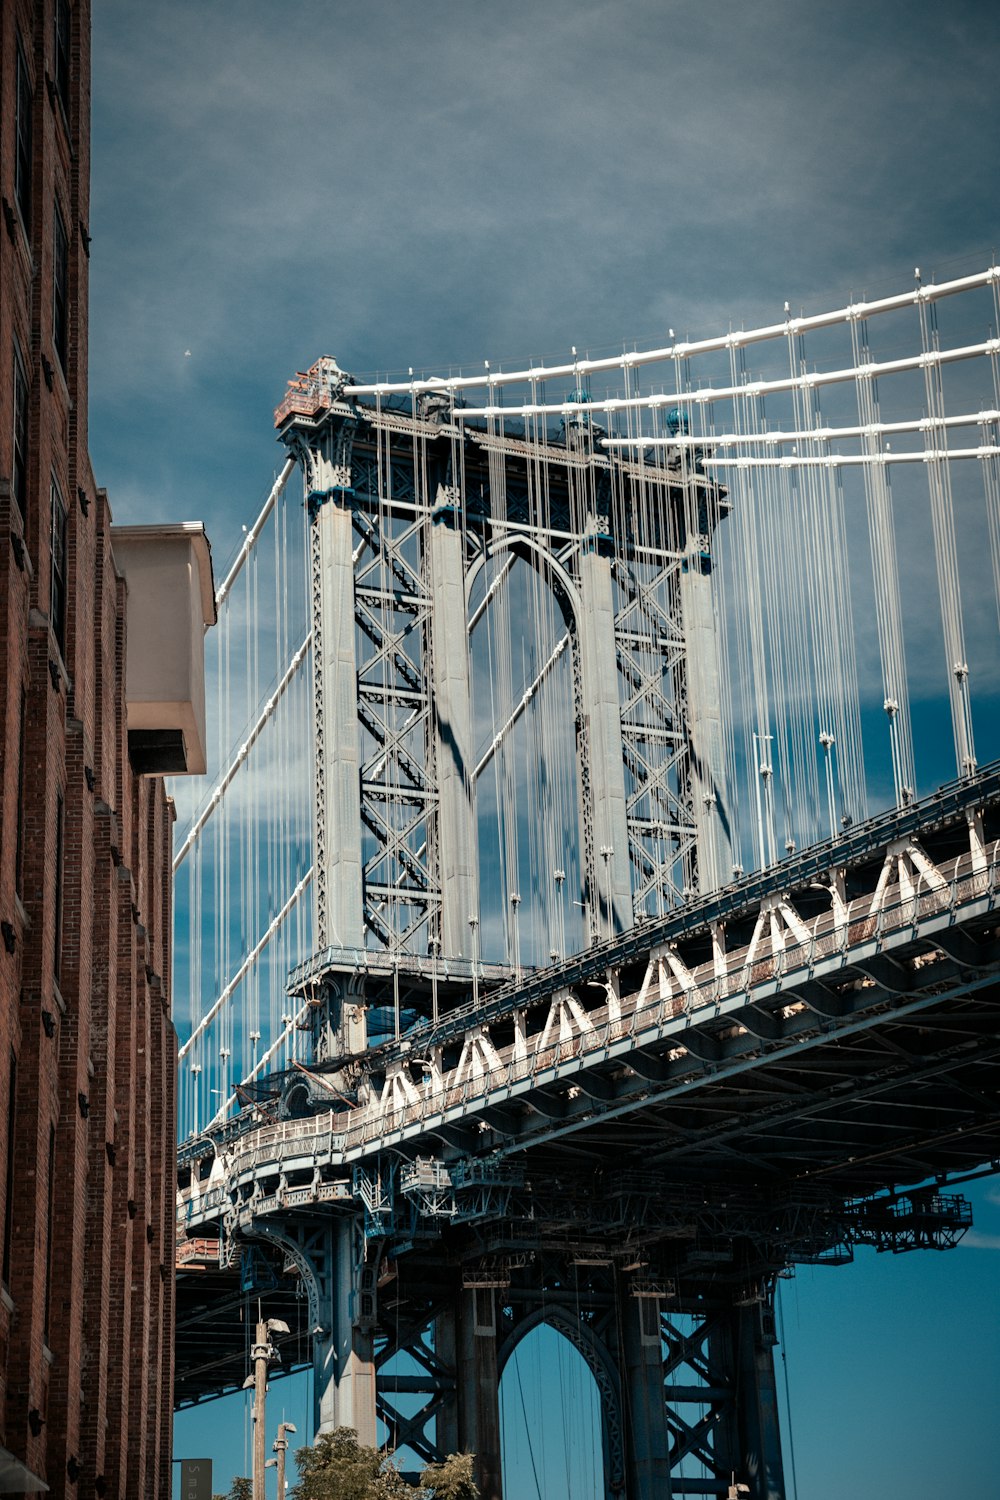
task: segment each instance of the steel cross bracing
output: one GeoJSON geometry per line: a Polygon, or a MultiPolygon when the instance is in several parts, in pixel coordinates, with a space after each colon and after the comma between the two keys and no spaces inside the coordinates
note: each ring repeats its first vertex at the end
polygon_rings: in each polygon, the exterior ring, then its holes
{"type": "MultiPolygon", "coordinates": [[[[594,431],[571,423],[560,445],[450,424],[446,402],[407,414],[354,404],[346,378],[333,367],[322,407],[308,400],[284,415],[281,436],[303,464],[310,507],[315,691],[318,949],[355,953],[370,946],[399,956],[402,969],[433,950],[444,962],[471,958],[479,916],[474,787],[486,763],[469,766],[469,638],[514,558],[538,570],[563,616],[573,667],[583,900],[590,940],[631,925],[635,913],[661,913],[726,864],[712,808],[724,797],[721,746],[700,730],[712,711],[704,692],[692,694],[685,641],[696,637],[701,658],[716,653],[709,578],[711,532],[725,508],[724,492],[699,473],[639,465],[593,452],[594,431]],[[500,563],[483,603],[464,621],[477,576],[500,563]]],[[[532,702],[563,648],[559,643],[488,750],[486,762],[532,702]]],[[[341,1000],[337,964],[325,970],[341,1000]]]]}
{"type": "MultiPolygon", "coordinates": [[[[255,1112],[182,1153],[181,1242],[216,1244],[215,1266],[236,1263],[258,1237],[340,1235],[338,1296],[371,1297],[365,1327],[352,1323],[350,1359],[373,1373],[379,1415],[423,1459],[458,1439],[485,1454],[488,1494],[499,1495],[499,1479],[488,1479],[497,1438],[494,1382],[511,1350],[539,1318],[570,1332],[594,1373],[602,1399],[607,1495],[721,1494],[753,1456],[755,1494],[782,1494],[771,1359],[774,1278],[795,1261],[842,1263],[857,1242],[895,1251],[953,1245],[969,1225],[968,1205],[937,1185],[1000,1156],[996,1079],[1000,1060],[1000,939],[998,935],[1000,769],[991,768],[923,803],[849,830],[842,843],[815,850],[522,985],[495,992],[483,1006],[370,1053],[354,1076],[353,1107],[330,1109],[319,1072],[309,1091],[275,1079],[267,1124],[255,1112]],[[426,1394],[418,1413],[401,1416],[395,1397],[426,1394]],[[400,1375],[391,1354],[406,1344],[418,1363],[400,1375]],[[467,1361],[487,1362],[474,1380],[467,1361]]],[[[225,1374],[192,1365],[178,1369],[182,1394],[221,1387],[225,1374]]]]}
{"type": "Polygon", "coordinates": [[[684,725],[686,698],[686,650],[678,603],[679,558],[658,569],[616,567],[622,605],[614,620],[618,662],[623,686],[622,711],[623,750],[631,784],[627,807],[635,906],[640,911],[671,909],[692,893],[695,883],[696,824],[690,770],[690,747],[684,725]],[[673,684],[673,693],[665,692],[665,684],[673,684]]]}

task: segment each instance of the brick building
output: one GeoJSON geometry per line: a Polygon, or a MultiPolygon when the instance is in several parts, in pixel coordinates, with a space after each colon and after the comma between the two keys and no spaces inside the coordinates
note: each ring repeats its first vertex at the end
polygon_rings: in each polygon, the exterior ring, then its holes
{"type": "Polygon", "coordinates": [[[79,1496],[168,1496],[171,1458],[175,1038],[170,1016],[171,808],[159,770],[202,770],[196,681],[182,724],[162,705],[157,683],[164,622],[148,618],[158,598],[178,599],[177,647],[197,676],[203,630],[213,617],[210,557],[200,527],[113,530],[107,496],[95,484],[88,455],[87,388],[90,41],[90,0],[3,0],[0,18],[0,788],[0,1491],[79,1496]]]}

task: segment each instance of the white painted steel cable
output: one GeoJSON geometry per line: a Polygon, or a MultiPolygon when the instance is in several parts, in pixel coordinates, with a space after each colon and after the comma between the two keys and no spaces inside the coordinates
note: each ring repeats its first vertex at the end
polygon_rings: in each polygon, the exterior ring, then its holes
{"type": "MultiPolygon", "coordinates": [[[[997,284],[1000,279],[1000,266],[993,265],[981,272],[937,284],[931,283],[885,298],[848,304],[834,311],[810,316],[788,317],[778,323],[695,341],[677,341],[663,347],[595,359],[574,357],[573,362],[550,366],[536,366],[505,372],[485,366],[483,374],[411,379],[400,382],[383,381],[351,384],[348,397],[447,392],[568,378],[579,384],[584,375],[624,370],[655,363],[680,362],[697,355],[741,347],[847,323],[949,297],[971,289],[997,284]]],[[[505,415],[523,415],[523,409],[514,405],[505,415]]],[[[454,415],[470,415],[458,409],[454,415]]],[[[543,406],[540,410],[557,410],[543,406]]]]}
{"type": "MultiPolygon", "coordinates": [[[[867,426],[812,426],[790,431],[764,429],[760,434],[732,431],[707,437],[678,435],[670,437],[636,435],[601,439],[601,447],[608,450],[642,448],[647,449],[708,449],[714,455],[718,448],[737,446],[779,446],[790,443],[811,442],[825,444],[834,440],[908,433],[923,434],[943,428],[988,425],[1000,421],[1000,410],[993,409],[960,415],[928,417],[910,421],[878,422],[867,426]]],[[[815,388],[807,386],[800,388],[805,394],[815,388]]]]}
{"type": "Polygon", "coordinates": [[[820,456],[742,456],[735,458],[720,458],[707,453],[701,461],[707,467],[732,470],[817,468],[886,467],[901,464],[916,463],[928,465],[951,460],[973,460],[1000,456],[1000,446],[986,444],[975,448],[959,449],[926,449],[914,452],[901,452],[893,451],[850,455],[834,453],[820,456]]]}
{"type": "MultiPolygon", "coordinates": [[[[998,618],[1000,624],[1000,467],[997,457],[983,459],[983,479],[987,505],[987,511],[994,579],[994,592],[998,618]]],[[[1000,356],[995,352],[990,359],[994,405],[1000,408],[1000,356]]],[[[1000,282],[993,283],[994,327],[1000,328],[1000,282]]],[[[1000,415],[993,425],[993,440],[1000,438],[1000,415]]]]}
{"type": "Polygon", "coordinates": [[[227,599],[235,582],[253,551],[257,541],[275,505],[296,465],[296,459],[289,457],[280,470],[256,520],[245,537],[238,554],[223,582],[216,592],[216,604],[217,608],[227,599]]]}
{"type": "MultiPolygon", "coordinates": [[[[883,708],[887,717],[896,803],[902,806],[915,795],[916,777],[900,593],[892,492],[886,465],[875,463],[863,466],[884,695],[883,708]]],[[[869,431],[864,440],[869,456],[881,457],[876,436],[870,431],[879,421],[878,391],[874,375],[867,374],[854,383],[860,421],[869,431]]],[[[867,324],[862,320],[852,324],[851,332],[855,363],[870,365],[860,357],[869,350],[867,324]]]]}
{"type": "Polygon", "coordinates": [[[210,1024],[223,1009],[243,981],[312,881],[313,872],[311,868],[297,885],[250,952],[245,957],[231,978],[203,1016],[190,1036],[178,1050],[178,1058],[183,1059],[210,1024]]]}
{"type": "MultiPolygon", "coordinates": [[[[281,1031],[274,1039],[249,1071],[240,1080],[240,1087],[244,1087],[258,1077],[265,1067],[278,1053],[283,1043],[287,1043],[290,1037],[294,1037],[310,1008],[310,1002],[306,999],[282,1027],[281,1031]]],[[[234,1088],[205,1128],[210,1129],[222,1122],[228,1112],[237,1101],[238,1096],[234,1088]]]]}
{"type": "Polygon", "coordinates": [[[311,924],[303,921],[301,891],[312,875],[308,872],[290,898],[285,896],[302,871],[297,843],[305,829],[299,804],[308,808],[309,796],[292,787],[291,749],[308,741],[301,731],[291,734],[291,719],[308,710],[308,700],[297,691],[310,647],[309,636],[288,661],[289,623],[305,602],[298,545],[289,545],[289,517],[299,524],[300,508],[280,503],[293,461],[282,468],[218,595],[219,624],[215,633],[215,691],[209,699],[212,757],[222,769],[212,793],[179,847],[174,867],[179,879],[186,871],[192,1033],[183,1041],[183,1128],[188,1131],[214,1111],[213,1097],[228,1097],[233,1077],[241,1078],[273,1034],[284,1011],[284,976],[302,951],[292,932],[305,933],[311,924]],[[279,670],[276,688],[262,706],[262,683],[273,659],[279,670]],[[238,750],[233,748],[233,725],[249,722],[251,726],[238,750]],[[271,524],[270,546],[262,546],[271,524]]]}
{"type": "Polygon", "coordinates": [[[311,643],[311,631],[289,663],[283,676],[237,753],[215,786],[201,813],[188,831],[182,844],[174,857],[173,870],[175,874],[216,809],[265,728],[273,716],[278,705],[295,676],[307,659],[311,643]]]}
{"type": "MultiPolygon", "coordinates": [[[[976,764],[971,714],[969,672],[965,638],[955,533],[954,504],[948,455],[931,449],[928,442],[927,475],[930,494],[935,556],[942,620],[957,772],[959,777],[970,775],[976,764]]],[[[927,408],[933,418],[943,420],[945,410],[941,366],[929,358],[938,348],[936,309],[923,303],[920,308],[921,339],[926,362],[924,368],[927,408]]]]}
{"type": "Polygon", "coordinates": [[[610,415],[632,409],[652,409],[677,406],[694,409],[724,401],[841,384],[864,378],[876,378],[922,369],[929,363],[940,365],[993,354],[1000,350],[1000,340],[990,339],[982,342],[889,361],[872,361],[823,372],[813,372],[775,379],[749,379],[745,383],[719,387],[703,387],[682,393],[657,392],[635,397],[606,397],[587,404],[566,400],[542,406],[524,405],[455,408],[453,415],[456,421],[545,415],[557,418],[588,414],[610,415]]]}

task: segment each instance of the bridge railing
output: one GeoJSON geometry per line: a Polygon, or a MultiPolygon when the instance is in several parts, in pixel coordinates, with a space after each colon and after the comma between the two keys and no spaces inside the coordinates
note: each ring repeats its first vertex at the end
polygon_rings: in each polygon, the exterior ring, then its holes
{"type": "MultiPolygon", "coordinates": [[[[841,913],[827,912],[815,920],[809,937],[747,963],[745,949],[728,956],[723,973],[710,962],[691,972],[692,986],[680,994],[661,995],[639,990],[587,1013],[587,1025],[572,1036],[515,1057],[513,1046],[497,1049],[498,1063],[453,1085],[428,1086],[420,1100],[389,1110],[376,1101],[354,1110],[330,1110],[318,1116],[247,1127],[245,1134],[219,1148],[225,1155],[225,1183],[210,1180],[203,1189],[196,1181],[178,1195],[178,1212],[187,1220],[202,1220],[227,1209],[234,1184],[244,1209],[259,1212],[265,1203],[290,1207],[293,1201],[315,1201],[319,1183],[262,1194],[261,1184],[271,1172],[278,1178],[297,1153],[303,1166],[342,1162],[345,1154],[424,1122],[527,1083],[585,1055],[597,1055],[625,1039],[654,1038],[678,1019],[701,1019],[738,994],[753,1000],[754,992],[811,975],[819,964],[873,943],[876,953],[885,939],[911,928],[916,936],[923,921],[942,914],[954,918],[965,907],[987,900],[995,906],[1000,885],[1000,843],[993,845],[984,864],[967,853],[940,867],[941,885],[904,894],[897,886],[886,889],[882,903],[873,911],[871,894],[855,898],[841,913]]],[[[672,1058],[685,1054],[684,1029],[675,1029],[672,1058]]],[[[786,1015],[806,1008],[790,994],[786,1015]]],[[[733,1019],[730,1033],[746,1030],[733,1019]]]]}
{"type": "Polygon", "coordinates": [[[756,873],[718,891],[690,900],[684,907],[600,943],[560,963],[539,968],[475,1001],[453,1008],[436,1022],[424,1021],[411,1028],[396,1049],[385,1047],[386,1057],[398,1055],[400,1046],[428,1048],[437,1041],[458,1039],[471,1024],[486,1023],[547,996],[558,984],[571,985],[591,979],[655,944],[673,941],[698,924],[723,923],[770,895],[806,885],[836,868],[848,867],[882,852],[890,842],[916,835],[923,826],[953,818],[1000,795],[1000,764],[999,760],[981,768],[974,777],[947,783],[929,796],[907,806],[888,810],[843,831],[837,838],[812,845],[774,866],[756,873]]]}
{"type": "MultiPolygon", "coordinates": [[[[889,889],[886,902],[875,913],[870,912],[871,896],[856,898],[841,921],[831,912],[819,917],[808,941],[793,943],[748,965],[744,950],[729,956],[722,975],[709,963],[692,972],[693,986],[683,993],[663,997],[637,991],[621,998],[614,1008],[607,1004],[588,1012],[589,1026],[571,1037],[534,1050],[528,1057],[515,1058],[513,1046],[498,1049],[499,1064],[453,1086],[429,1091],[422,1101],[391,1111],[376,1107],[360,1119],[350,1116],[347,1134],[348,1150],[371,1140],[373,1123],[379,1137],[526,1081],[585,1054],[603,1052],[612,1044],[658,1030],[682,1016],[692,1018],[712,1012],[725,1001],[793,976],[808,976],[820,961],[913,927],[929,916],[954,911],[997,890],[997,852],[986,870],[973,870],[971,855],[962,855],[953,865],[940,888],[903,897],[889,889]]],[[[678,1032],[676,1056],[684,1051],[683,1032],[678,1032]]],[[[790,1009],[801,1010],[804,1002],[792,1000],[790,1009]]]]}

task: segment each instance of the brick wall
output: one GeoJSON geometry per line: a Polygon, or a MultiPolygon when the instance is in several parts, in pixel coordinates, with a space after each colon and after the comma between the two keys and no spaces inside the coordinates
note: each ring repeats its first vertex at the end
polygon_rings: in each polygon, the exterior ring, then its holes
{"type": "Polygon", "coordinates": [[[55,85],[55,0],[6,0],[0,11],[0,658],[0,933],[0,1217],[9,1247],[5,1285],[0,1285],[0,1442],[46,1479],[54,1496],[167,1497],[170,1488],[175,1044],[169,1009],[171,807],[159,779],[135,779],[127,762],[125,713],[126,591],[112,558],[108,497],[95,486],[87,450],[87,296],[89,197],[90,3],[71,3],[71,66],[67,108],[55,85]],[[18,46],[32,88],[31,208],[24,221],[15,192],[18,46]],[[27,500],[23,519],[12,495],[15,349],[19,349],[29,386],[27,500]],[[61,643],[52,622],[51,487],[54,479],[67,511],[67,610],[61,643]],[[56,206],[67,231],[69,318],[65,360],[56,353],[53,286],[56,206]],[[12,1138],[8,1132],[11,1060],[17,1061],[12,1138]]]}

